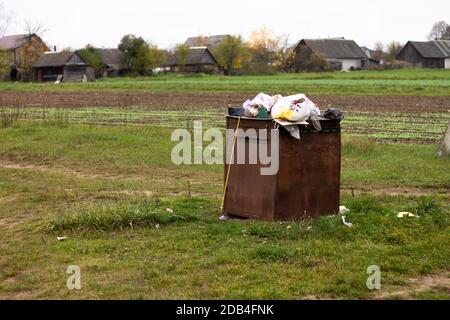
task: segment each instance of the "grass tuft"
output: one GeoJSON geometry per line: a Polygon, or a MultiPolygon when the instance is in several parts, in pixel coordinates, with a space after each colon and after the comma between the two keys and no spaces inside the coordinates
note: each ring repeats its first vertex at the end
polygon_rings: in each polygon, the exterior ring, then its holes
{"type": "Polygon", "coordinates": [[[285,262],[294,260],[298,258],[298,252],[285,246],[272,245],[268,246],[263,245],[256,247],[253,252],[253,258],[271,261],[278,261],[285,262]]]}
{"type": "Polygon", "coordinates": [[[158,200],[148,201],[136,204],[107,205],[97,208],[63,214],[49,221],[45,225],[45,229],[53,231],[105,231],[122,230],[146,227],[154,227],[157,225],[163,226],[179,222],[190,222],[197,221],[203,209],[201,205],[203,202],[197,199],[190,199],[176,200],[175,204],[158,200]],[[180,207],[189,206],[186,202],[191,204],[190,210],[179,210],[180,207]],[[166,210],[169,207],[173,207],[173,213],[166,210]]]}

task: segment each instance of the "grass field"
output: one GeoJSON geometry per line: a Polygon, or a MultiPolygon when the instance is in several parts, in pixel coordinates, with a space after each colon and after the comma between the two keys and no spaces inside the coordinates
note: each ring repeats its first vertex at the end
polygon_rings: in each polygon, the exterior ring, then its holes
{"type": "MultiPolygon", "coordinates": [[[[342,204],[352,209],[347,218],[355,228],[345,227],[337,216],[284,224],[252,221],[218,221],[223,172],[222,166],[174,166],[170,160],[170,150],[174,143],[170,141],[171,127],[178,125],[181,114],[158,114],[166,123],[162,127],[158,121],[136,126],[130,118],[119,126],[99,126],[81,111],[68,110],[61,115],[48,115],[56,110],[45,110],[49,113],[41,118],[31,112],[29,117],[0,130],[0,283],[0,298],[62,298],[147,299],[187,298],[239,299],[376,298],[406,298],[449,299],[448,286],[450,195],[450,159],[435,158],[436,145],[430,144],[378,143],[350,132],[344,133],[343,148],[342,204]],[[371,265],[381,266],[383,290],[374,292],[366,288],[366,268],[371,265]],[[66,289],[67,265],[80,265],[82,272],[82,290],[73,292],[66,289]],[[420,218],[398,219],[397,212],[406,210],[418,214],[420,218]],[[66,241],[57,242],[59,236],[69,237],[66,241]]],[[[90,110],[96,119],[120,119],[124,116],[112,116],[104,110],[90,110]]],[[[206,116],[206,126],[220,124],[219,115],[206,116]]],[[[361,120],[355,114],[344,127],[361,120]]]]}
{"type": "Polygon", "coordinates": [[[358,71],[347,73],[337,72],[323,73],[282,74],[270,76],[236,76],[232,77],[209,75],[180,76],[172,75],[161,75],[152,77],[134,78],[101,79],[94,83],[82,84],[64,84],[60,85],[28,83],[0,83],[0,90],[38,91],[43,90],[105,90],[167,92],[260,92],[279,93],[283,94],[301,92],[308,94],[359,95],[406,96],[450,96],[450,71],[444,70],[410,69],[406,70],[376,71],[358,71]]]}
{"type": "Polygon", "coordinates": [[[182,77],[168,76],[134,79],[106,79],[90,84],[20,84],[0,83],[0,299],[319,299],[450,299],[450,158],[436,158],[437,145],[450,119],[446,100],[450,93],[450,71],[401,70],[395,71],[228,77],[212,76],[182,77]],[[341,202],[351,210],[346,219],[355,225],[349,229],[338,215],[288,223],[235,220],[224,222],[218,220],[223,186],[223,167],[219,165],[176,166],[171,161],[172,142],[170,136],[174,128],[192,128],[193,120],[203,120],[204,129],[224,126],[225,93],[262,91],[286,93],[297,92],[349,96],[345,119],[342,123],[343,144],[341,202]],[[73,102],[81,91],[96,94],[101,90],[122,93],[116,97],[132,102],[82,107],[73,102]],[[367,268],[373,264],[381,268],[382,290],[371,291],[366,288],[367,268]],[[80,265],[82,291],[69,291],[66,286],[68,265],[80,265]],[[121,95],[133,91],[163,92],[163,96],[150,96],[151,101],[135,107],[143,96],[128,97],[121,95]],[[73,91],[69,94],[38,100],[48,91],[73,91]],[[172,92],[190,92],[190,100],[183,105],[184,94],[168,99],[172,92]],[[410,211],[420,217],[399,219],[399,211],[410,211]],[[389,97],[389,107],[373,101],[393,95],[413,97],[389,97]],[[204,93],[201,108],[195,102],[195,93],[204,93]],[[52,102],[55,107],[36,107],[35,102],[52,102]],[[363,101],[350,96],[375,96],[363,101]],[[13,91],[7,101],[1,94],[13,91]],[[207,90],[224,94],[206,95],[207,90]],[[59,242],[56,237],[68,237],[59,242]]]}

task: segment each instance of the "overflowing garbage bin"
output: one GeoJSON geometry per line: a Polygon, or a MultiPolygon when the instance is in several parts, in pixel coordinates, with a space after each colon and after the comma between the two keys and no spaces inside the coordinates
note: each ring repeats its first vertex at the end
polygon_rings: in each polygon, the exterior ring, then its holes
{"type": "MultiPolygon", "coordinates": [[[[255,164],[245,163],[230,163],[226,158],[225,173],[225,189],[223,207],[223,213],[233,216],[258,219],[288,221],[339,213],[340,193],[341,153],[341,136],[340,121],[321,117],[315,120],[320,124],[314,124],[309,120],[306,124],[297,125],[300,139],[295,139],[289,131],[282,126],[278,126],[279,148],[279,167],[277,173],[272,175],[261,175],[261,168],[267,166],[259,162],[255,164]]],[[[241,130],[254,129],[259,133],[259,129],[272,129],[277,127],[276,122],[271,118],[262,119],[228,115],[226,119],[226,128],[235,130],[238,126],[241,130]]],[[[271,135],[263,136],[258,136],[254,139],[236,134],[233,139],[227,135],[227,143],[233,144],[233,152],[237,152],[237,142],[241,142],[247,151],[253,143],[267,143],[269,151],[273,141],[271,135]]]]}

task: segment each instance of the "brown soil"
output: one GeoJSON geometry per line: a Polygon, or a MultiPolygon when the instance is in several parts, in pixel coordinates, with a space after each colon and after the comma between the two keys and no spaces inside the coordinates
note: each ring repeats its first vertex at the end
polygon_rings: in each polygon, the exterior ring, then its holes
{"type": "Polygon", "coordinates": [[[447,273],[428,276],[418,279],[409,279],[409,285],[405,288],[388,288],[385,290],[382,289],[376,296],[376,299],[386,299],[392,297],[404,299],[412,298],[411,297],[412,294],[417,293],[433,291],[437,289],[441,289],[448,294],[450,294],[450,279],[447,273]]]}
{"type": "MultiPolygon", "coordinates": [[[[223,108],[229,105],[240,106],[246,99],[254,97],[255,93],[165,93],[102,91],[73,91],[67,92],[45,91],[35,92],[1,91],[0,100],[0,106],[17,107],[64,107],[68,108],[85,107],[139,107],[147,109],[172,109],[209,108],[223,108]]],[[[450,112],[450,97],[444,97],[378,96],[351,96],[319,95],[310,97],[323,109],[331,105],[347,111],[422,112],[450,112]]]]}

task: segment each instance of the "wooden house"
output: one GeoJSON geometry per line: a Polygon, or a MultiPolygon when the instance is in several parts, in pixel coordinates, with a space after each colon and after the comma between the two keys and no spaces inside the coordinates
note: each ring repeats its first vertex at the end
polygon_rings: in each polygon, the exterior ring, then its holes
{"type": "Polygon", "coordinates": [[[4,74],[0,74],[0,78],[4,80],[16,81],[21,80],[28,80],[31,67],[42,54],[50,49],[47,46],[40,37],[35,34],[28,35],[26,34],[21,34],[17,35],[11,35],[0,38],[1,63],[9,66],[4,74]]]}
{"type": "Polygon", "coordinates": [[[222,43],[228,38],[232,36],[228,35],[214,35],[212,36],[204,36],[190,37],[185,41],[185,45],[189,47],[200,47],[205,46],[212,50],[222,43]]]}
{"type": "Polygon", "coordinates": [[[404,61],[416,67],[423,68],[427,68],[450,69],[450,40],[435,40],[426,42],[409,41],[397,55],[397,59],[404,61]]]}
{"type": "Polygon", "coordinates": [[[95,81],[95,70],[79,56],[76,52],[64,51],[60,52],[48,52],[43,54],[33,66],[33,81],[42,81],[46,82],[50,81],[55,82],[55,81],[66,82],[80,82],[95,81]]]}
{"type": "Polygon", "coordinates": [[[346,40],[342,38],[336,39],[304,39],[299,42],[295,49],[296,57],[296,71],[304,70],[304,66],[313,54],[321,57],[328,62],[330,66],[334,69],[345,71],[362,68],[364,67],[364,61],[368,58],[360,47],[352,40],[346,40]]]}
{"type": "Polygon", "coordinates": [[[172,72],[195,72],[193,73],[203,72],[207,73],[216,72],[218,69],[218,63],[217,61],[211,52],[207,47],[190,47],[184,60],[176,53],[169,57],[168,66],[172,72]]]}
{"type": "Polygon", "coordinates": [[[95,48],[94,50],[101,60],[104,66],[103,76],[119,76],[125,73],[127,68],[122,59],[120,50],[116,49],[95,48]]]}

